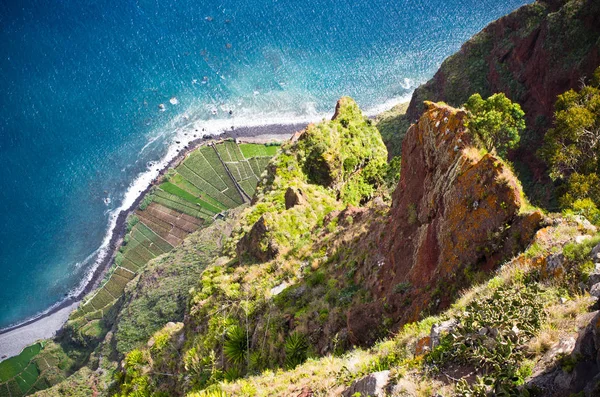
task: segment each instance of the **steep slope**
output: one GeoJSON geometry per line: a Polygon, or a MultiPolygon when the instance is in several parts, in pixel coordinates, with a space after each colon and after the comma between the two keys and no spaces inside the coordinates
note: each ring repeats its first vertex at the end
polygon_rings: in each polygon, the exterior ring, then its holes
{"type": "Polygon", "coordinates": [[[595,0],[538,0],[492,23],[463,45],[459,52],[446,59],[434,77],[415,91],[406,115],[412,121],[416,120],[424,110],[423,100],[444,101],[453,106],[460,106],[473,94],[479,92],[484,98],[496,92],[503,92],[512,100],[519,103],[526,114],[527,130],[522,137],[520,147],[511,157],[530,199],[537,204],[552,210],[557,209],[553,185],[545,172],[545,166],[535,155],[547,130],[551,125],[556,96],[570,89],[580,87],[582,78],[589,78],[600,63],[600,3],[595,0]]]}
{"type": "Polygon", "coordinates": [[[386,221],[370,232],[371,236],[379,236],[377,254],[361,241],[352,251],[371,252],[357,272],[365,280],[376,300],[366,304],[353,307],[348,316],[348,330],[354,343],[368,345],[377,338],[382,316],[389,318],[397,325],[416,320],[425,313],[434,313],[446,307],[455,298],[458,291],[471,283],[473,275],[488,273],[526,247],[543,217],[539,211],[527,212],[527,204],[517,179],[502,160],[474,146],[473,139],[464,124],[466,112],[443,105],[428,103],[428,109],[409,130],[403,143],[401,177],[393,196],[392,208],[386,221]]]}
{"type": "Polygon", "coordinates": [[[538,133],[547,128],[551,119],[556,96],[572,88],[577,88],[582,77],[590,77],[600,62],[600,4],[594,0],[541,0],[525,6],[492,23],[463,45],[459,52],[445,60],[433,78],[415,91],[407,112],[410,120],[416,120],[424,109],[423,100],[444,101],[456,107],[465,102],[471,94],[478,92],[485,97],[497,92],[502,92],[521,105],[528,118],[528,125],[538,133]]]}

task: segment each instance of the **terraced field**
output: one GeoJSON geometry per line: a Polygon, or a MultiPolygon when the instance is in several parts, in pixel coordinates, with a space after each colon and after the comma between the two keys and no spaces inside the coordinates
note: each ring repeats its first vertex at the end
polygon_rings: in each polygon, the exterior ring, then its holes
{"type": "Polygon", "coordinates": [[[175,169],[170,171],[160,185],[156,186],[150,194],[150,203],[135,211],[129,220],[130,229],[116,257],[114,269],[110,274],[103,286],[82,303],[79,309],[71,315],[69,324],[87,337],[97,334],[100,322],[122,295],[126,286],[151,259],[169,251],[181,243],[187,235],[211,223],[217,215],[227,210],[238,206],[251,199],[261,175],[272,156],[279,149],[276,145],[248,144],[238,144],[230,139],[213,144],[203,146],[189,154],[175,169]]]}
{"type": "MultiPolygon", "coordinates": [[[[259,179],[270,159],[278,149],[278,145],[240,144],[227,140],[201,147],[191,153],[174,169],[169,171],[160,184],[154,188],[145,204],[135,211],[128,220],[128,232],[115,258],[115,263],[102,286],[85,299],[77,310],[71,314],[68,326],[85,341],[102,338],[108,327],[105,320],[112,309],[122,296],[127,285],[150,260],[171,250],[178,245],[191,233],[210,224],[216,216],[251,199],[259,179]]],[[[27,348],[19,356],[0,362],[0,397],[13,397],[26,395],[46,388],[60,380],[52,369],[58,365],[67,369],[66,358],[46,347],[40,355],[43,345],[37,344],[27,348]]]]}
{"type": "Polygon", "coordinates": [[[34,359],[38,355],[42,348],[42,344],[38,343],[28,347],[18,356],[10,358],[0,363],[0,397],[11,397],[23,396],[48,387],[48,384],[43,380],[38,381],[40,370],[34,359]]]}

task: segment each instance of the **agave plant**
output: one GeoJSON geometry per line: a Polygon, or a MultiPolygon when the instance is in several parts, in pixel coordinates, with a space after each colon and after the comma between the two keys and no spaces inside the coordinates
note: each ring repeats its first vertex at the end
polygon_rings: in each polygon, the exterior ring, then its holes
{"type": "Polygon", "coordinates": [[[248,339],[246,331],[242,328],[236,325],[229,328],[227,335],[227,339],[224,344],[224,353],[231,363],[235,365],[241,365],[245,363],[249,347],[248,344],[248,339]]]}
{"type": "Polygon", "coordinates": [[[293,332],[295,333],[290,334],[286,340],[285,343],[286,366],[289,368],[293,368],[305,361],[307,357],[308,343],[305,335],[301,334],[297,332],[293,332]]]}

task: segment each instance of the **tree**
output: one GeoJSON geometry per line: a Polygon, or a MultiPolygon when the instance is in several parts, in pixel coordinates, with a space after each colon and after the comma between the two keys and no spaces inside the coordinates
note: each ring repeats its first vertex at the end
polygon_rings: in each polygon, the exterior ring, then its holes
{"type": "Polygon", "coordinates": [[[581,89],[577,91],[572,89],[558,96],[555,106],[554,119],[554,127],[547,132],[544,138],[544,143],[538,155],[549,165],[549,174],[552,179],[561,182],[562,194],[559,201],[562,208],[584,215],[591,221],[596,223],[600,222],[600,216],[597,208],[600,204],[600,66],[595,72],[589,84],[583,81],[581,89]]]}
{"type": "Polygon", "coordinates": [[[600,155],[600,68],[597,68],[590,85],[584,83],[580,91],[570,90],[558,96],[555,106],[554,121],[554,127],[548,131],[544,138],[544,144],[540,152],[541,156],[550,167],[550,177],[555,180],[560,179],[567,179],[574,173],[585,175],[598,172],[600,155]]]}
{"type": "Polygon", "coordinates": [[[468,113],[466,125],[486,149],[489,151],[495,150],[502,158],[506,158],[508,150],[516,147],[520,140],[520,134],[525,128],[524,113],[519,104],[513,102],[502,93],[497,93],[484,100],[479,93],[471,96],[464,106],[468,113]]]}

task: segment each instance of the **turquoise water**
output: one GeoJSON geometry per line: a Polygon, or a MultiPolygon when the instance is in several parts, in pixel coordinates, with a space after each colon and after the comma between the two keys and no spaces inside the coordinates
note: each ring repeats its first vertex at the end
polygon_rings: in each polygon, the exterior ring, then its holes
{"type": "Polygon", "coordinates": [[[526,3],[522,0],[495,1],[491,0],[410,1],[254,0],[226,1],[39,1],[23,2],[0,0],[0,110],[0,214],[0,327],[19,322],[50,307],[81,286],[102,250],[112,219],[120,207],[127,205],[152,175],[138,176],[174,152],[173,144],[206,130],[212,132],[235,126],[314,120],[331,113],[337,97],[351,94],[363,108],[375,112],[381,103],[393,104],[409,94],[415,86],[431,77],[443,59],[489,22],[526,3]]]}

